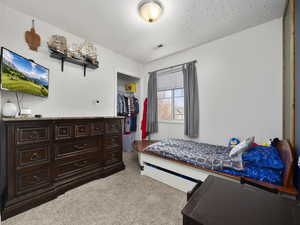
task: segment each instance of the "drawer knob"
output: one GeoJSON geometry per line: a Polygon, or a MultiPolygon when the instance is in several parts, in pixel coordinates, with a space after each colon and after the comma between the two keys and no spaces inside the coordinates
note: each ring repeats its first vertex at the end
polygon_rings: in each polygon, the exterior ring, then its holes
{"type": "Polygon", "coordinates": [[[36,139],[38,135],[36,132],[34,132],[30,135],[30,139],[36,139]]]}
{"type": "Polygon", "coordinates": [[[36,153],[32,154],[32,155],[30,159],[32,161],[34,161],[38,159],[38,155],[39,154],[36,153]]]}
{"type": "Polygon", "coordinates": [[[33,176],[33,181],[37,182],[41,180],[40,179],[38,176],[33,176]]]}
{"type": "Polygon", "coordinates": [[[73,164],[77,167],[81,167],[85,166],[88,162],[86,159],[85,161],[80,162],[73,164]]]}
{"type": "Polygon", "coordinates": [[[81,150],[86,148],[87,146],[88,148],[88,144],[77,144],[79,145],[74,145],[73,147],[78,150],[81,150]]]}
{"type": "Polygon", "coordinates": [[[85,132],[85,127],[80,127],[79,130],[79,132],[85,132]]]}

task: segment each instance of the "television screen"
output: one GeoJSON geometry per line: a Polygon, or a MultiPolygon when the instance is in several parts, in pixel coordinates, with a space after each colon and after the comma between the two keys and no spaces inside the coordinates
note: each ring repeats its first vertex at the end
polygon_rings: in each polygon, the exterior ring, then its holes
{"type": "Polygon", "coordinates": [[[1,52],[1,84],[1,88],[5,90],[15,91],[20,92],[31,94],[44,97],[48,97],[49,73],[48,69],[25,58],[7,49],[2,47],[1,52]]]}

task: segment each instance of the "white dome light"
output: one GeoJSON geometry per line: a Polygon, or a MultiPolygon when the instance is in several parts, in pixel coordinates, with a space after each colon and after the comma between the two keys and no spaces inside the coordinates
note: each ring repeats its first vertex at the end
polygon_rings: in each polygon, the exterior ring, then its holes
{"type": "Polygon", "coordinates": [[[139,12],[141,17],[146,21],[151,23],[157,21],[160,17],[163,11],[162,7],[160,3],[156,1],[145,1],[147,2],[142,2],[139,7],[139,12]]]}

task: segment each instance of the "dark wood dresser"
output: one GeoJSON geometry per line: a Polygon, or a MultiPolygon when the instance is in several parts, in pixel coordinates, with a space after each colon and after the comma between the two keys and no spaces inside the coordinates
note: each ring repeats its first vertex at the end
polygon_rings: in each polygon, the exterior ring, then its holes
{"type": "Polygon", "coordinates": [[[95,179],[103,178],[124,169],[125,167],[122,158],[122,117],[96,118],[53,118],[31,119],[3,119],[1,132],[2,134],[1,164],[5,170],[1,179],[4,189],[1,214],[3,220],[54,198],[70,189],[95,179]]]}

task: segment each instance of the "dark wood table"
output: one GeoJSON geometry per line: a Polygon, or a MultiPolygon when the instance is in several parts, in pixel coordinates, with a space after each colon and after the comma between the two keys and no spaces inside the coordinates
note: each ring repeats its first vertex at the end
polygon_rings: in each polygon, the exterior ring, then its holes
{"type": "Polygon", "coordinates": [[[298,201],[285,198],[275,194],[247,185],[242,185],[238,183],[213,176],[209,176],[206,180],[192,195],[182,212],[183,216],[183,225],[300,225],[300,204],[298,201]]]}

